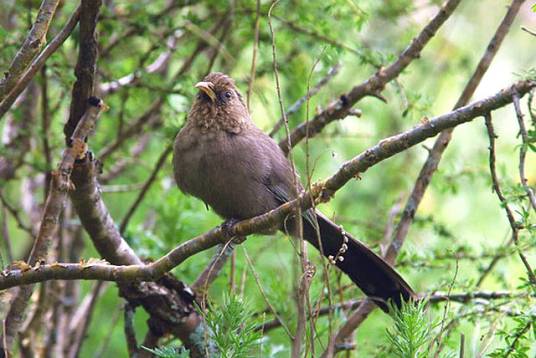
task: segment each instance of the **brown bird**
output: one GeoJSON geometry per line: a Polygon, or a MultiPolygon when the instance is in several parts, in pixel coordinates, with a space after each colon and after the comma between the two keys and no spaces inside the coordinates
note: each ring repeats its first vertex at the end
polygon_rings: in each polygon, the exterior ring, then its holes
{"type": "MultiPolygon", "coordinates": [[[[274,140],[260,130],[252,121],[243,100],[232,79],[221,73],[211,73],[194,86],[200,90],[193,103],[185,125],[175,138],[173,163],[176,182],[181,190],[202,200],[223,218],[238,220],[254,217],[267,212],[294,198],[297,190],[302,191],[299,181],[295,180],[291,166],[283,152],[274,140]]],[[[416,296],[411,288],[393,268],[362,243],[356,240],[319,212],[311,209],[302,213],[303,237],[319,250],[319,240],[322,244],[321,252],[350,277],[352,281],[384,311],[388,310],[387,301],[391,299],[399,306],[402,299],[407,300],[416,296]]],[[[296,220],[290,218],[279,228],[291,234],[296,233],[296,220]]]]}

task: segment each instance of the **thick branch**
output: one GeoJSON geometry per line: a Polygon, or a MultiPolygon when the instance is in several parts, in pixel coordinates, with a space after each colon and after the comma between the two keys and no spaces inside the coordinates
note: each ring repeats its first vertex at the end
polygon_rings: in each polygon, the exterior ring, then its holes
{"type": "Polygon", "coordinates": [[[98,46],[96,38],[96,27],[100,8],[102,0],[81,0],[80,34],[78,58],[75,70],[75,74],[77,79],[73,87],[69,118],[64,128],[64,133],[67,141],[69,139],[80,118],[85,111],[86,107],[87,98],[93,95],[94,79],[96,68],[98,50],[98,46]]]}

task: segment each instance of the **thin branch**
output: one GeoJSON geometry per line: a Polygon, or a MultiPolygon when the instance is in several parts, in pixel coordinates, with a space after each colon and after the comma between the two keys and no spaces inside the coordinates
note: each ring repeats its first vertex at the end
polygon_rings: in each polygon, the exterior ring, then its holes
{"type": "Polygon", "coordinates": [[[108,281],[143,280],[154,280],[178,265],[191,256],[218,244],[227,242],[231,237],[244,236],[257,232],[263,232],[279,224],[298,206],[305,210],[312,206],[313,199],[319,202],[327,202],[341,188],[351,180],[371,167],[447,129],[470,121],[489,112],[511,103],[514,92],[522,96],[536,86],[536,81],[525,80],[501,91],[495,95],[421,123],[415,127],[399,134],[383,139],[375,145],[343,164],[339,170],[325,181],[314,184],[311,192],[302,193],[295,199],[269,212],[256,217],[238,222],[231,227],[218,227],[183,243],[155,262],[144,265],[137,264],[126,266],[116,266],[99,263],[89,264],[78,264],[68,263],[62,264],[38,265],[27,270],[4,271],[0,276],[0,290],[19,285],[44,281],[52,279],[99,279],[108,281]]]}
{"type": "Polygon", "coordinates": [[[157,73],[168,67],[169,61],[176,47],[177,42],[181,34],[174,33],[166,39],[166,50],[159,55],[153,62],[141,70],[137,70],[118,79],[109,82],[101,83],[99,87],[101,96],[113,94],[122,88],[135,85],[139,82],[144,74],[157,73]]]}
{"type": "Polygon", "coordinates": [[[78,6],[71,15],[67,22],[60,32],[56,35],[44,49],[32,62],[26,71],[20,78],[14,87],[5,96],[0,103],[0,120],[13,104],[18,97],[28,85],[38,71],[42,68],[46,61],[63,43],[70,35],[79,20],[80,12],[80,6],[78,6]]]}
{"type": "Polygon", "coordinates": [[[166,160],[173,149],[172,143],[167,145],[167,146],[161,154],[156,164],[149,177],[143,186],[139,194],[134,202],[127,212],[121,223],[120,228],[120,232],[122,235],[125,231],[132,216],[142,201],[148,191],[155,180],[159,172],[163,166],[166,162],[166,160]]]}
{"type": "Polygon", "coordinates": [[[514,217],[513,213],[507,201],[502,192],[496,172],[495,144],[495,140],[497,137],[494,131],[490,113],[485,115],[485,122],[489,139],[489,165],[493,188],[494,192],[496,193],[501,205],[504,209],[512,231],[512,240],[518,248],[518,254],[526,269],[529,280],[536,288],[536,276],[526,257],[521,250],[519,243],[519,230],[520,228],[514,217]]]}
{"type": "MultiPolygon", "coordinates": [[[[291,105],[286,112],[286,117],[288,117],[295,113],[300,109],[303,104],[319,92],[326,84],[330,82],[333,77],[339,72],[341,65],[336,63],[320,81],[303,96],[291,105]]],[[[281,117],[270,132],[269,135],[272,137],[277,133],[284,124],[284,119],[281,117]]]]}
{"type": "Polygon", "coordinates": [[[276,318],[281,326],[284,328],[285,332],[290,339],[294,341],[294,338],[288,327],[283,320],[279,315],[276,310],[270,302],[264,290],[257,273],[254,268],[253,264],[247,253],[244,247],[244,255],[248,266],[254,278],[258,288],[265,302],[272,313],[276,318]]]}
{"type": "Polygon", "coordinates": [[[194,291],[197,292],[197,295],[202,298],[202,302],[205,302],[205,297],[208,291],[208,288],[210,285],[217,277],[223,268],[228,259],[234,252],[234,245],[232,240],[227,243],[218,245],[218,248],[212,259],[203,272],[199,276],[191,286],[194,291]]]}
{"type": "Polygon", "coordinates": [[[511,354],[515,352],[518,343],[521,338],[529,331],[530,327],[534,324],[534,320],[528,320],[528,321],[523,328],[523,329],[517,332],[516,333],[513,340],[510,343],[506,352],[503,357],[506,358],[510,356],[511,354]]]}
{"type": "MultiPolygon", "coordinates": [[[[4,244],[8,262],[12,262],[13,260],[13,253],[11,241],[8,227],[7,218],[7,210],[4,205],[1,212],[2,220],[0,226],[1,224],[1,231],[3,240],[2,240],[4,244]]],[[[0,254],[0,261],[1,259],[0,265],[3,267],[7,264],[3,262],[3,258],[0,254]]]]}
{"type": "MultiPolygon", "coordinates": [[[[433,175],[437,169],[439,162],[444,151],[448,145],[452,135],[453,127],[444,131],[438,136],[432,149],[429,153],[426,161],[422,168],[406,203],[392,240],[385,255],[386,260],[393,264],[404,242],[419,205],[424,195],[433,175]]],[[[499,49],[515,18],[524,0],[513,0],[509,8],[488,45],[476,68],[455,105],[454,111],[468,103],[499,49]]],[[[364,303],[347,321],[337,336],[337,342],[340,342],[357,328],[366,318],[370,312],[375,306],[369,303],[364,303]]]]}
{"type": "MultiPolygon", "coordinates": [[[[57,233],[59,218],[64,206],[67,195],[67,191],[72,188],[70,176],[75,160],[85,156],[86,154],[84,140],[94,128],[104,104],[100,99],[95,98],[91,98],[89,107],[84,115],[79,122],[71,137],[72,146],[65,150],[57,171],[53,172],[50,190],[46,200],[40,227],[27,263],[32,266],[45,261],[51,244],[57,233]]],[[[7,323],[7,339],[8,343],[7,350],[11,348],[14,337],[20,326],[22,315],[33,290],[33,286],[24,286],[19,291],[11,305],[6,317],[7,323]]]]}
{"type": "Polygon", "coordinates": [[[522,25],[521,29],[526,32],[533,36],[536,36],[536,32],[533,31],[523,26],[522,25]]]}
{"type": "Polygon", "coordinates": [[[247,102],[246,100],[248,110],[250,110],[250,104],[253,86],[255,80],[256,70],[256,66],[257,54],[259,42],[260,18],[260,6],[261,8],[260,0],[256,0],[256,9],[254,27],[254,40],[252,54],[252,59],[249,79],[248,79],[247,102]]]}
{"type": "Polygon", "coordinates": [[[282,140],[279,144],[282,149],[286,153],[306,136],[312,137],[319,133],[326,125],[335,120],[345,118],[350,110],[358,101],[367,96],[371,96],[382,98],[381,92],[388,83],[395,78],[415,59],[419,57],[422,50],[457,7],[461,0],[448,0],[436,15],[412,41],[410,45],[402,52],[395,62],[385,68],[382,68],[367,80],[359,85],[354,87],[347,93],[342,95],[338,100],[331,104],[307,123],[303,123],[293,130],[290,136],[290,143],[286,143],[286,139],[282,140]]]}
{"type": "MultiPolygon", "coordinates": [[[[130,27],[126,29],[126,31],[116,36],[112,36],[107,46],[103,48],[102,52],[102,56],[105,57],[109,55],[110,51],[116,47],[120,43],[125,43],[125,39],[126,40],[131,37],[139,34],[143,32],[143,27],[138,25],[137,23],[132,23],[130,27]]],[[[149,16],[149,23],[157,23],[162,17],[172,15],[176,10],[186,6],[191,5],[198,2],[195,0],[176,0],[172,1],[168,1],[168,4],[162,10],[155,14],[149,16]]]]}
{"type": "Polygon", "coordinates": [[[292,30],[306,35],[314,39],[344,50],[359,56],[363,55],[357,50],[347,45],[311,29],[306,28],[293,22],[278,16],[272,16],[277,20],[292,30]]]}
{"type": "MultiPolygon", "coordinates": [[[[297,219],[296,225],[298,232],[296,246],[300,247],[300,251],[298,255],[302,264],[300,270],[296,269],[295,272],[300,274],[296,277],[295,290],[296,308],[298,314],[296,332],[292,339],[291,358],[299,358],[301,354],[302,342],[306,328],[306,315],[305,308],[306,304],[307,292],[300,288],[308,289],[308,285],[302,285],[300,276],[305,273],[305,243],[303,239],[303,230],[301,209],[298,205],[296,208],[295,216],[297,219]]],[[[272,61],[278,102],[285,130],[287,143],[290,145],[290,134],[288,122],[283,103],[281,92],[281,88],[278,69],[275,32],[272,23],[272,12],[280,0],[274,0],[271,5],[268,12],[268,21],[271,37],[272,61]]],[[[290,152],[289,161],[291,166],[293,182],[293,194],[297,195],[300,190],[292,154],[290,152]]]]}
{"type": "Polygon", "coordinates": [[[525,174],[525,165],[527,149],[529,145],[529,139],[525,125],[524,121],[524,117],[521,110],[519,98],[518,94],[514,94],[513,103],[518,121],[518,123],[522,140],[522,145],[520,146],[519,159],[519,171],[520,181],[529,199],[529,201],[534,211],[536,212],[536,196],[533,189],[528,185],[528,181],[525,174]]]}
{"type": "Polygon", "coordinates": [[[35,21],[26,39],[12,61],[9,68],[5,73],[5,78],[0,83],[0,100],[4,99],[5,95],[11,91],[30,63],[38,53],[46,41],[46,37],[50,24],[58,6],[59,0],[43,0],[35,21]]]}
{"type": "Polygon", "coordinates": [[[134,309],[131,305],[127,303],[124,308],[124,332],[127,345],[127,350],[130,357],[135,357],[138,350],[138,345],[133,324],[134,309]]]}
{"type": "Polygon", "coordinates": [[[27,232],[31,237],[33,237],[33,233],[31,228],[23,222],[23,221],[19,215],[19,211],[10,204],[3,195],[2,191],[0,189],[0,201],[5,209],[11,214],[17,223],[18,227],[23,230],[27,232]]]}
{"type": "MultiPolygon", "coordinates": [[[[486,304],[490,301],[494,300],[513,299],[526,299],[530,296],[536,297],[535,294],[530,295],[525,292],[499,291],[476,291],[472,292],[453,293],[449,294],[445,292],[422,293],[418,296],[425,300],[430,304],[438,304],[444,302],[453,302],[461,304],[465,304],[469,302],[473,302],[477,304],[486,304]]],[[[345,301],[337,304],[321,307],[313,312],[313,317],[320,316],[324,316],[334,312],[352,310],[357,308],[366,300],[364,299],[345,301]]],[[[265,322],[254,328],[258,331],[268,332],[281,326],[278,319],[274,319],[265,322]]]]}
{"type": "Polygon", "coordinates": [[[103,288],[105,287],[104,282],[98,281],[93,288],[92,292],[90,294],[88,302],[84,310],[80,311],[81,314],[79,319],[73,319],[73,321],[78,321],[78,325],[75,327],[71,327],[71,337],[73,337],[70,346],[70,350],[69,357],[78,357],[87,333],[93,314],[96,303],[101,293],[103,288]]]}

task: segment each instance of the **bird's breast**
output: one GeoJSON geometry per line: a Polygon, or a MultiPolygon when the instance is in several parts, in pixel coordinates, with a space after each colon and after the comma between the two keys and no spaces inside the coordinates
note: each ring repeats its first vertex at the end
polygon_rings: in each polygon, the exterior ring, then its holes
{"type": "Polygon", "coordinates": [[[174,159],[175,175],[178,186],[183,191],[201,199],[223,217],[240,219],[254,216],[266,212],[277,205],[266,189],[262,179],[267,175],[268,163],[261,148],[255,143],[255,139],[244,135],[237,135],[222,131],[209,133],[184,136],[178,135],[175,144],[174,159]]]}

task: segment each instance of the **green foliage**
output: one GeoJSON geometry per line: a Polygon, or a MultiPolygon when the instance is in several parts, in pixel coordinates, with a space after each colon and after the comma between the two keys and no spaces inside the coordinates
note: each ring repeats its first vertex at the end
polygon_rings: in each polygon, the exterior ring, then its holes
{"type": "Polygon", "coordinates": [[[404,303],[400,309],[394,304],[390,305],[391,316],[394,321],[393,329],[385,331],[389,342],[392,346],[394,355],[400,358],[425,358],[429,357],[429,353],[428,349],[433,337],[432,332],[433,326],[428,317],[426,307],[427,302],[423,300],[416,302],[404,303]]]}
{"type": "Polygon", "coordinates": [[[245,358],[257,356],[258,352],[255,352],[261,342],[262,334],[255,329],[258,324],[257,320],[253,318],[253,312],[246,303],[238,296],[231,295],[223,297],[223,302],[218,306],[212,306],[206,314],[205,318],[220,355],[223,358],[245,358]]]}
{"type": "Polygon", "coordinates": [[[188,350],[181,347],[177,347],[173,346],[169,346],[161,347],[152,349],[144,347],[141,347],[144,349],[155,355],[156,357],[163,358],[186,358],[190,357],[189,352],[188,350]]]}
{"type": "MultiPolygon", "coordinates": [[[[102,180],[119,161],[129,163],[118,177],[102,182],[103,198],[115,222],[119,224],[147,180],[164,146],[171,142],[184,121],[196,89],[192,86],[210,69],[212,54],[218,54],[210,70],[232,74],[245,99],[249,80],[254,42],[255,0],[220,1],[114,0],[102,5],[98,28],[98,83],[105,83],[133,73],[141,75],[137,83],[104,96],[109,107],[87,144],[103,164],[102,180]],[[100,158],[100,151],[118,139],[158,99],[164,103],[151,122],[143,125],[138,135],[126,139],[110,157],[100,158]],[[179,36],[166,71],[148,74],[144,69],[167,50],[167,35],[176,30],[179,36]],[[189,23],[206,32],[214,28],[221,48],[202,42],[205,37],[188,30],[189,23]],[[176,76],[200,43],[206,45],[183,74],[176,76]],[[160,14],[169,4],[191,3],[160,14]],[[148,142],[142,151],[134,155],[143,135],[148,142]],[[233,21],[223,26],[217,24],[224,17],[233,21]],[[130,188],[118,193],[108,189],[116,187],[130,188]],[[232,59],[222,58],[222,51],[230,52],[232,59]],[[117,39],[116,47],[106,50],[117,39]]],[[[490,185],[486,133],[478,119],[457,128],[420,205],[396,264],[417,292],[444,291],[451,284],[454,265],[460,264],[460,273],[452,292],[519,290],[520,294],[533,293],[514,245],[506,245],[511,236],[509,225],[490,185]],[[477,288],[475,284],[496,258],[497,264],[477,288]]],[[[336,62],[342,65],[339,73],[309,101],[309,113],[313,116],[395,59],[437,10],[444,0],[415,1],[407,0],[320,0],[314,1],[279,1],[272,20],[276,34],[282,96],[285,108],[304,95],[313,64],[317,63],[310,80],[313,87],[336,62]]],[[[451,110],[505,11],[504,1],[464,1],[416,60],[382,91],[388,103],[367,96],[354,107],[364,114],[359,118],[350,116],[330,124],[306,146],[299,144],[292,153],[303,183],[309,173],[314,181],[328,178],[346,162],[384,138],[413,127],[422,120],[451,110]],[[313,173],[305,172],[305,160],[309,159],[313,173]]],[[[252,312],[274,319],[266,308],[268,300],[291,331],[295,328],[294,278],[295,248],[286,238],[254,235],[245,242],[266,297],[262,296],[240,249],[236,251],[233,296],[243,291],[248,304],[223,294],[229,291],[231,270],[227,264],[207,293],[212,305],[206,319],[220,349],[226,355],[289,357],[289,338],[281,327],[268,331],[262,338],[252,331],[252,312]]],[[[429,140],[375,166],[340,190],[331,201],[317,208],[379,253],[384,246],[386,229],[392,212],[395,226],[433,140],[429,140]]],[[[26,184],[56,167],[64,146],[63,126],[68,116],[78,49],[79,27],[46,62],[50,119],[48,133],[52,162],[46,163],[43,138],[42,96],[37,96],[35,115],[30,119],[24,106],[16,106],[0,122],[0,156],[12,151],[2,143],[7,122],[31,123],[32,141],[14,180],[0,184],[3,194],[26,223],[33,223],[27,212],[26,184]]],[[[176,190],[169,157],[131,220],[124,236],[143,259],[155,260],[179,244],[220,224],[221,220],[200,201],[176,190]]],[[[510,300],[452,303],[447,318],[460,320],[443,336],[444,351],[458,351],[460,333],[475,347],[486,334],[491,337],[487,350],[478,353],[504,354],[523,325],[500,312],[532,312],[533,299],[523,297],[510,300]],[[495,322],[500,320],[503,336],[495,337],[495,322]]],[[[422,357],[430,341],[422,335],[437,336],[437,328],[427,316],[443,312],[444,302],[423,311],[406,306],[387,335],[383,333],[390,322],[382,312],[373,313],[356,333],[357,352],[349,352],[350,357],[376,357],[382,347],[387,358],[409,352],[422,357]]],[[[519,185],[518,156],[520,142],[515,114],[510,107],[493,114],[497,132],[497,163],[502,187],[520,228],[520,247],[533,264],[536,244],[536,221],[523,187],[519,185]]],[[[473,99],[482,98],[519,79],[534,79],[534,37],[515,29],[515,24],[473,99]]],[[[280,116],[274,84],[271,42],[266,15],[272,1],[261,1],[260,32],[251,103],[252,121],[268,132],[280,116]]],[[[102,356],[127,356],[121,324],[107,324],[120,301],[115,285],[110,285],[104,298],[99,299],[80,357],[93,357],[94,348],[110,341],[102,356]]],[[[40,0],[8,1],[0,13],[0,21],[14,14],[15,29],[0,26],[0,73],[4,72],[26,36],[40,4],[40,0]]],[[[308,256],[317,269],[309,290],[313,309],[360,298],[363,294],[333,267],[329,270],[331,298],[324,282],[320,257],[311,247],[308,256]]],[[[8,265],[3,230],[10,236],[15,258],[27,255],[31,241],[8,212],[1,210],[0,259],[8,265]]],[[[84,233],[84,249],[67,247],[80,222],[67,212],[61,223],[62,250],[60,260],[79,261],[68,254],[79,251],[79,258],[98,256],[84,233]]],[[[348,318],[348,310],[339,309],[329,317],[320,315],[315,325],[315,357],[320,355],[330,335],[348,318]]],[[[215,250],[205,251],[187,260],[173,271],[181,281],[191,284],[206,267],[215,250]]],[[[529,186],[535,187],[536,122],[526,110],[526,97],[521,100],[529,137],[526,168],[529,186]]],[[[62,1],[46,40],[58,33],[78,3],[74,1],[62,1]]],[[[529,357],[535,356],[536,342],[533,323],[516,347],[516,352],[530,346],[529,357]]],[[[155,355],[174,357],[188,354],[180,348],[165,346],[153,350],[155,355]]],[[[139,308],[134,321],[137,334],[147,329],[147,314],[139,308]]],[[[289,118],[291,130],[305,120],[305,105],[289,118]]],[[[42,207],[45,192],[41,184],[34,190],[35,204],[42,207]]],[[[35,81],[41,89],[42,77],[38,74],[35,81]]],[[[83,282],[81,292],[85,294],[89,285],[83,282]]],[[[528,324],[528,313],[520,317],[528,324]]]]}
{"type": "Polygon", "coordinates": [[[536,305],[530,311],[518,317],[513,317],[514,326],[503,329],[498,332],[498,335],[504,339],[504,346],[501,347],[489,354],[489,357],[494,358],[510,357],[515,358],[529,358],[529,354],[531,342],[529,338],[536,339],[536,305]]]}

